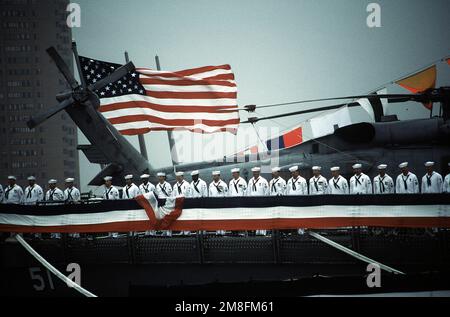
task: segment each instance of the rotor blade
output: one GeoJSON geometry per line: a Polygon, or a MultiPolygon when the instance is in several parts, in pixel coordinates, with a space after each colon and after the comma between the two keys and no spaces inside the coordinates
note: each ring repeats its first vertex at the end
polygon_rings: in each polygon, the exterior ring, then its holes
{"type": "Polygon", "coordinates": [[[94,91],[99,90],[105,87],[111,83],[113,83],[119,80],[130,72],[132,72],[135,70],[135,66],[132,62],[128,62],[128,63],[124,65],[119,68],[114,72],[108,76],[97,82],[89,87],[90,90],[94,91]]]}
{"type": "MultiPolygon", "coordinates": [[[[297,104],[301,104],[317,102],[337,100],[357,99],[368,98],[372,98],[376,97],[382,99],[404,99],[408,101],[414,101],[419,100],[424,96],[421,94],[369,94],[367,95],[360,95],[341,97],[326,98],[305,100],[291,102],[275,104],[256,106],[256,109],[268,108],[273,107],[283,106],[297,104]]],[[[237,109],[242,111],[248,111],[247,107],[237,109]]]]}
{"type": "Polygon", "coordinates": [[[36,116],[31,118],[27,123],[27,125],[31,130],[56,114],[62,110],[63,110],[74,103],[74,102],[73,98],[69,98],[57,105],[40,113],[36,116]]]}
{"type": "Polygon", "coordinates": [[[82,72],[81,65],[78,53],[76,41],[75,43],[73,40],[72,45],[72,50],[75,57],[75,59],[79,76],[81,82],[81,86],[84,88],[88,87],[87,86],[82,72]]]}
{"type": "Polygon", "coordinates": [[[62,73],[66,80],[68,82],[72,89],[76,89],[79,86],[77,82],[69,68],[58,52],[56,50],[53,46],[47,49],[48,56],[49,55],[55,63],[61,73],[62,73]]]}
{"type": "Polygon", "coordinates": [[[340,108],[347,105],[351,107],[361,106],[357,103],[351,103],[349,104],[343,104],[328,106],[326,107],[316,108],[305,110],[287,113],[259,118],[252,118],[246,121],[240,122],[242,124],[255,123],[259,121],[269,120],[286,117],[297,115],[299,115],[316,112],[326,111],[340,108]]]}

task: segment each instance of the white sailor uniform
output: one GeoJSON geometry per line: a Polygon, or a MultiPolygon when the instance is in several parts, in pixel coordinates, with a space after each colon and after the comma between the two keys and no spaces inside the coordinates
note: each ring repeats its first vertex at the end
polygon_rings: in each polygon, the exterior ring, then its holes
{"type": "Polygon", "coordinates": [[[64,200],[68,202],[75,202],[80,200],[81,198],[80,192],[76,187],[72,187],[70,188],[66,188],[64,191],[64,200]]]}
{"type": "Polygon", "coordinates": [[[376,175],[378,176],[374,177],[373,184],[373,188],[374,194],[391,194],[395,192],[395,185],[393,180],[389,175],[385,174],[382,178],[381,175],[376,175]]]}
{"type": "Polygon", "coordinates": [[[183,196],[186,197],[190,197],[191,193],[190,189],[190,185],[187,181],[183,179],[181,183],[177,182],[173,185],[173,191],[172,193],[173,197],[179,197],[183,196]]]}
{"type": "Polygon", "coordinates": [[[372,183],[370,177],[366,175],[363,173],[359,174],[361,175],[355,175],[351,177],[350,182],[350,194],[372,194],[372,183]]]}
{"type": "Polygon", "coordinates": [[[140,191],[138,187],[133,183],[131,185],[127,185],[124,187],[123,188],[122,199],[132,199],[140,195],[140,191]]]}
{"type": "Polygon", "coordinates": [[[328,190],[328,181],[321,175],[318,177],[313,176],[309,181],[309,194],[312,195],[320,195],[327,194],[328,190]]]}
{"type": "Polygon", "coordinates": [[[155,191],[155,187],[152,183],[148,182],[147,183],[147,184],[142,183],[139,187],[140,194],[144,194],[148,193],[153,192],[155,191]]]}
{"type": "Polygon", "coordinates": [[[421,190],[422,188],[422,193],[442,193],[443,191],[443,181],[442,176],[438,173],[433,171],[431,175],[428,174],[428,173],[423,176],[421,190]]]}
{"type": "Polygon", "coordinates": [[[155,187],[155,193],[157,198],[161,199],[165,199],[171,197],[172,193],[172,187],[169,183],[165,181],[164,183],[158,183],[155,187]]]}
{"type": "Polygon", "coordinates": [[[270,180],[269,185],[270,196],[282,196],[286,195],[286,187],[287,189],[286,181],[282,178],[279,176],[278,178],[274,178],[270,180]]]}
{"type": "Polygon", "coordinates": [[[450,173],[445,177],[443,187],[443,192],[446,193],[450,193],[450,173]]]}
{"type": "Polygon", "coordinates": [[[0,183],[0,203],[2,203],[4,198],[4,193],[2,185],[0,183]]]}
{"type": "Polygon", "coordinates": [[[64,199],[64,194],[62,190],[61,190],[57,187],[53,188],[55,189],[50,189],[46,192],[45,197],[45,201],[63,201],[64,199]]]}
{"type": "Polygon", "coordinates": [[[9,186],[5,188],[4,197],[4,203],[7,204],[21,204],[23,203],[24,195],[22,188],[16,184],[13,187],[9,186]]]}
{"type": "Polygon", "coordinates": [[[120,196],[119,191],[115,186],[111,185],[109,188],[105,187],[105,190],[103,195],[103,199],[108,200],[116,200],[120,199],[120,196]]]}
{"type": "Polygon", "coordinates": [[[269,185],[266,179],[260,176],[256,179],[253,177],[249,180],[247,188],[247,196],[269,196],[269,185]]]}
{"type": "Polygon", "coordinates": [[[286,195],[292,196],[303,195],[308,195],[308,187],[306,179],[300,176],[298,176],[295,180],[292,176],[288,181],[287,184],[286,195]]]}
{"type": "Polygon", "coordinates": [[[332,177],[329,181],[328,185],[328,193],[331,195],[348,195],[349,193],[349,188],[348,181],[343,177],[339,175],[337,178],[332,177]]]}
{"type": "Polygon", "coordinates": [[[222,180],[219,180],[219,182],[211,182],[209,186],[209,197],[224,197],[228,196],[228,187],[226,183],[222,180]]]}
{"type": "Polygon", "coordinates": [[[195,198],[209,197],[208,196],[208,186],[205,181],[199,178],[196,182],[192,181],[190,184],[190,197],[195,198]]]}
{"type": "Polygon", "coordinates": [[[398,176],[396,180],[396,193],[399,194],[412,194],[419,193],[420,191],[419,187],[419,183],[416,175],[410,172],[405,176],[403,173],[399,175],[398,176]]]}
{"type": "Polygon", "coordinates": [[[42,189],[39,185],[35,184],[31,186],[26,187],[24,194],[24,204],[27,205],[34,205],[38,202],[43,201],[44,197],[44,193],[42,189]]]}
{"type": "Polygon", "coordinates": [[[247,191],[247,182],[241,177],[237,178],[239,179],[231,179],[229,183],[229,196],[232,197],[241,197],[246,195],[247,191]]]}

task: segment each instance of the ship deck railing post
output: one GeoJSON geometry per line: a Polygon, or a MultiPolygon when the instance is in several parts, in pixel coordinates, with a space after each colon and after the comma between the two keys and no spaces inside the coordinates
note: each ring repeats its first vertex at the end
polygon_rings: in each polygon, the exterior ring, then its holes
{"type": "Polygon", "coordinates": [[[204,247],[203,238],[204,240],[203,232],[202,230],[198,230],[196,235],[197,239],[197,243],[199,262],[200,264],[204,264],[204,254],[203,245],[204,247]]]}

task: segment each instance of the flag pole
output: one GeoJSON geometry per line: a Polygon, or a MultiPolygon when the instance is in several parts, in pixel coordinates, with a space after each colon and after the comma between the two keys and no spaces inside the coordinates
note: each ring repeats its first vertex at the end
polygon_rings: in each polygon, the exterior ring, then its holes
{"type": "MultiPolygon", "coordinates": [[[[146,146],[144,135],[140,134],[139,136],[138,134],[139,145],[141,154],[148,162],[148,155],[147,151],[146,146]]],[[[125,51],[125,59],[128,64],[129,61],[129,56],[127,51],[125,51]]]]}
{"type": "MultiPolygon", "coordinates": [[[[173,136],[173,132],[169,130],[168,132],[167,130],[168,139],[170,148],[172,163],[174,172],[176,172],[176,166],[178,162],[178,158],[176,149],[175,145],[175,141],[173,136]]],[[[159,57],[160,56],[156,55],[155,58],[156,67],[158,71],[161,71],[161,69],[159,57]]]]}

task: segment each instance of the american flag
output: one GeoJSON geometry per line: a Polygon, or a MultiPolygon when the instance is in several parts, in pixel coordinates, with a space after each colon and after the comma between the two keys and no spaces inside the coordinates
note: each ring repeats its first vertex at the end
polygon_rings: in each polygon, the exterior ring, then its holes
{"type": "MultiPolygon", "coordinates": [[[[211,133],[224,131],[236,133],[240,121],[237,106],[237,87],[234,79],[234,75],[229,64],[219,66],[209,66],[174,72],[153,70],[146,68],[138,68],[117,81],[96,92],[100,98],[100,111],[123,135],[136,135],[161,130],[186,130],[202,133],[211,133]]],[[[87,57],[79,56],[83,75],[88,85],[100,80],[115,71],[122,65],[92,59],[87,57]]]]}

